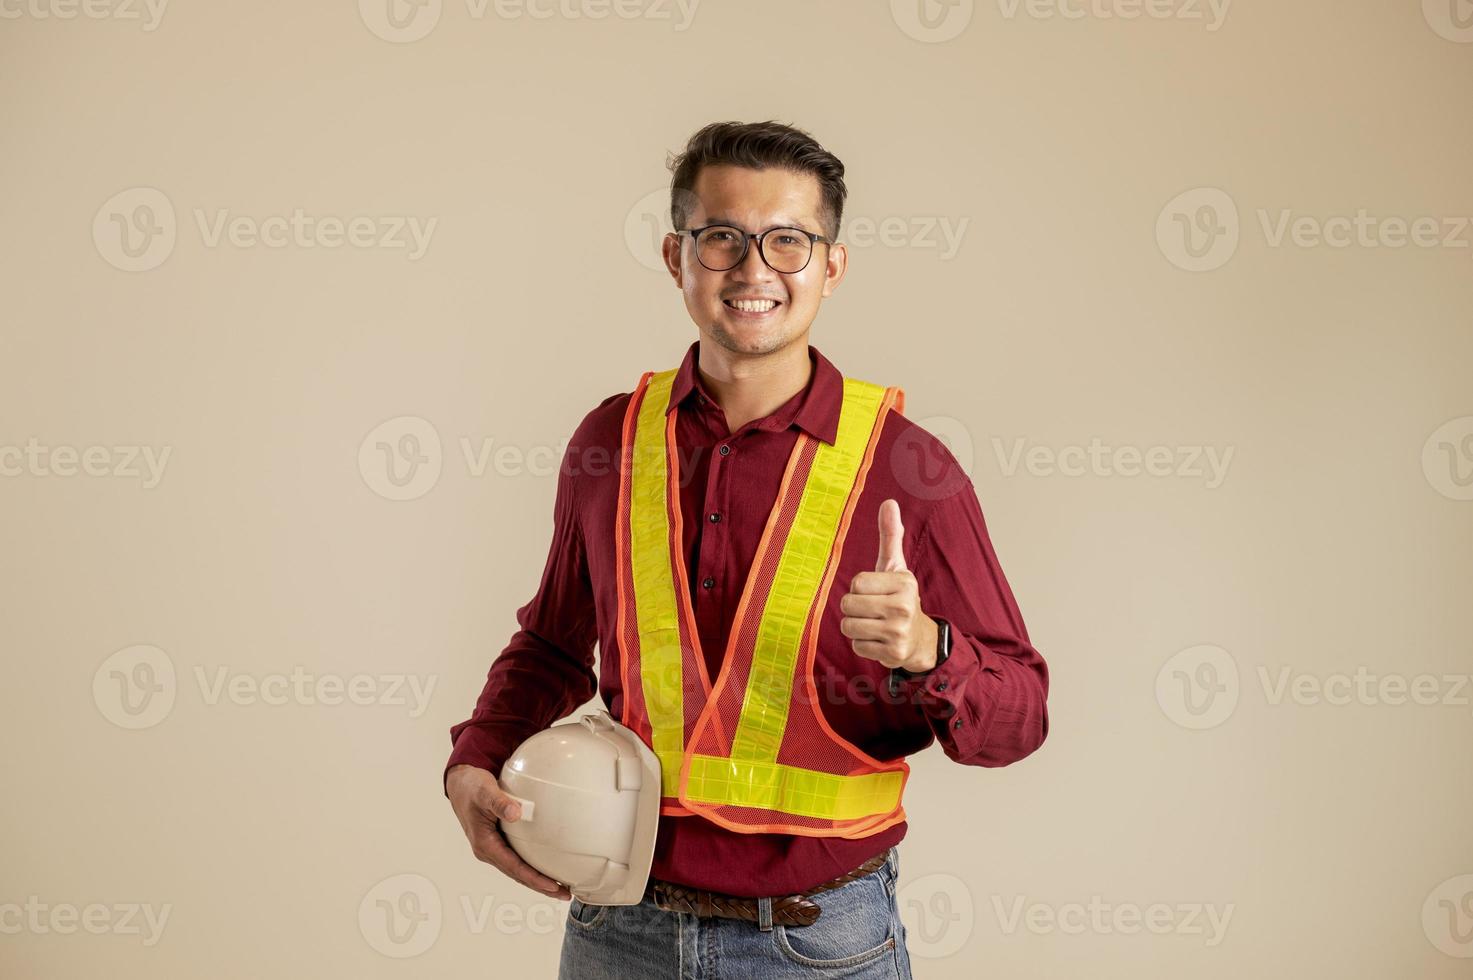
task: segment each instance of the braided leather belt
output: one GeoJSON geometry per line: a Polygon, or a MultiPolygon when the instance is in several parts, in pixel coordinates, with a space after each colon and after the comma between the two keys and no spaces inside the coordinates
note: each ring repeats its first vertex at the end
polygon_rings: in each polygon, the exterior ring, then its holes
{"type": "MultiPolygon", "coordinates": [[[[645,892],[646,898],[652,898],[657,907],[667,911],[688,913],[701,917],[721,917],[759,922],[758,898],[733,896],[706,890],[692,888],[652,878],[645,892]]],[[[848,872],[797,894],[772,898],[772,923],[788,926],[807,926],[821,915],[821,907],[807,897],[840,886],[874,872],[887,863],[888,849],[848,872]]]]}

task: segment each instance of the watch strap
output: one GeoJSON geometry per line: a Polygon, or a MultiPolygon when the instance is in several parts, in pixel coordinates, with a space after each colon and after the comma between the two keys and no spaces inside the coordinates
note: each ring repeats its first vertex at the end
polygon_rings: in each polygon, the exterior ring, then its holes
{"type": "Polygon", "coordinates": [[[921,672],[912,672],[900,667],[891,668],[889,679],[889,688],[892,695],[898,694],[899,681],[909,680],[926,676],[940,666],[949,658],[952,644],[950,624],[945,618],[932,616],[938,627],[936,659],[933,667],[921,672]]]}

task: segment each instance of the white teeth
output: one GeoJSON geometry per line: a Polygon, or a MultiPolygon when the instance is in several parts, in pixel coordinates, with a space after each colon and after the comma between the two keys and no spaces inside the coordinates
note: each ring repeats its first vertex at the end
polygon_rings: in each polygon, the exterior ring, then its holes
{"type": "Polygon", "coordinates": [[[727,303],[737,309],[746,312],[750,312],[761,313],[769,311],[777,305],[777,301],[767,300],[754,301],[752,300],[731,300],[727,303]]]}

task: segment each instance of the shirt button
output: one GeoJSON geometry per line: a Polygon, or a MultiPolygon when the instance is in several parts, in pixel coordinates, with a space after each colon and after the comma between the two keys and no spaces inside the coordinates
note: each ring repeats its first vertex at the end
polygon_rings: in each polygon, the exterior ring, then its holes
{"type": "Polygon", "coordinates": [[[956,729],[960,729],[963,723],[962,719],[958,717],[953,722],[952,728],[956,729]]]}
{"type": "Polygon", "coordinates": [[[719,448],[719,453],[723,456],[728,455],[731,451],[728,445],[723,444],[719,448]]]}
{"type": "Polygon", "coordinates": [[[945,691],[948,686],[948,682],[945,680],[939,680],[936,685],[936,689],[938,692],[945,691]]]}
{"type": "Polygon", "coordinates": [[[719,523],[721,519],[721,514],[714,512],[709,515],[709,519],[711,523],[719,523]]]}
{"type": "Polygon", "coordinates": [[[710,589],[714,587],[715,581],[713,577],[708,577],[703,580],[702,584],[703,588],[710,589]]]}

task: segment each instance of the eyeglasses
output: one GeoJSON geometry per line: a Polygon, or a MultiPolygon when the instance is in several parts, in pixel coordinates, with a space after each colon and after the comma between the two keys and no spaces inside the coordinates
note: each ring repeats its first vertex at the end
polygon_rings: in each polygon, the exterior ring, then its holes
{"type": "Polygon", "coordinates": [[[733,226],[717,224],[694,229],[679,230],[675,234],[691,236],[695,242],[697,257],[702,266],[712,271],[727,271],[738,266],[745,260],[751,241],[756,240],[760,257],[773,270],[782,274],[794,274],[802,271],[810,261],[814,243],[821,242],[832,244],[832,239],[797,228],[776,227],[755,235],[733,226]]]}

